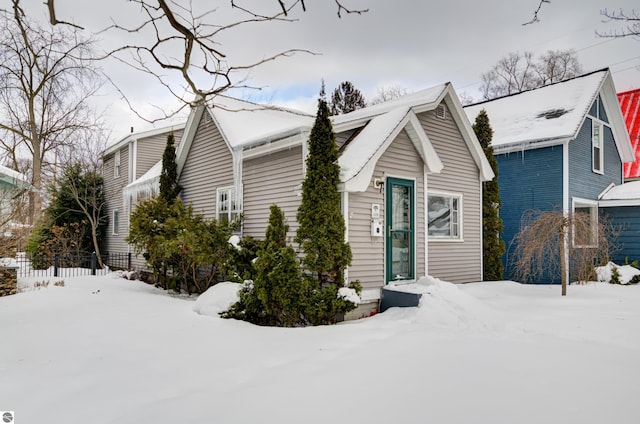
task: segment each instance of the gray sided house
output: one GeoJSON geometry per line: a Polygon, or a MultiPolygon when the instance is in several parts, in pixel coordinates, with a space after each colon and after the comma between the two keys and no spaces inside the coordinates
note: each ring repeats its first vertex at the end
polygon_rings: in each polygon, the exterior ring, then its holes
{"type": "MultiPolygon", "coordinates": [[[[137,133],[133,133],[108,146],[103,155],[103,174],[109,222],[105,246],[107,252],[121,253],[133,251],[125,241],[129,231],[129,215],[134,204],[142,197],[147,197],[155,193],[157,189],[157,181],[147,180],[145,176],[151,169],[160,165],[159,175],[161,168],[161,161],[168,135],[173,132],[177,144],[182,136],[185,124],[180,123],[170,126],[137,133]],[[132,191],[128,186],[135,181],[137,182],[136,191],[132,191]]],[[[144,267],[144,258],[134,256],[133,262],[136,267],[144,267]]]]}
{"type": "MultiPolygon", "coordinates": [[[[623,163],[634,160],[634,155],[621,113],[610,71],[605,69],[568,80],[525,92],[465,107],[465,111],[472,122],[483,108],[487,111],[494,134],[492,143],[498,164],[500,193],[503,204],[501,211],[504,227],[502,235],[508,249],[504,257],[505,277],[513,278],[513,270],[510,254],[513,248],[512,240],[519,231],[523,215],[529,211],[563,210],[567,213],[578,210],[591,214],[595,221],[599,213],[599,196],[611,185],[623,183],[623,163]]],[[[559,282],[560,277],[549,276],[549,282],[559,282]]]]}
{"type": "MultiPolygon", "coordinates": [[[[428,274],[453,282],[479,281],[482,277],[481,183],[494,176],[451,85],[443,84],[396,100],[332,118],[340,152],[342,207],[347,229],[346,237],[352,248],[353,260],[347,274],[348,281],[359,280],[369,302],[360,312],[376,309],[381,287],[391,281],[411,281],[428,274]]],[[[211,103],[193,109],[188,119],[177,153],[182,199],[209,218],[230,219],[239,214],[243,216],[242,234],[263,239],[268,221],[269,205],[276,203],[283,209],[290,226],[289,236],[292,240],[297,228],[296,213],[301,201],[301,187],[305,172],[308,137],[316,116],[292,110],[255,104],[218,95],[211,103]]],[[[128,186],[132,194],[159,175],[159,169],[153,170],[128,186]]]]}

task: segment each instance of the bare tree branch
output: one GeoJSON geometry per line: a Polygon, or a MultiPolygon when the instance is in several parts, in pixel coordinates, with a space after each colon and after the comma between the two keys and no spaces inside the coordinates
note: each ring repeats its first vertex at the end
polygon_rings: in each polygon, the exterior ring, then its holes
{"type": "MultiPolygon", "coordinates": [[[[193,104],[193,99],[205,100],[232,88],[241,87],[248,71],[269,62],[301,53],[315,54],[305,49],[293,48],[267,55],[261,59],[229,64],[228,56],[220,41],[224,35],[240,27],[271,22],[293,22],[298,20],[293,15],[295,8],[307,12],[305,0],[270,0],[259,5],[241,0],[229,0],[231,9],[240,12],[240,19],[220,24],[211,15],[219,9],[213,8],[202,13],[194,10],[193,5],[167,0],[129,0],[129,3],[139,7],[141,11],[140,18],[135,24],[124,25],[116,19],[111,26],[100,32],[121,32],[124,36],[125,42],[95,59],[114,58],[136,70],[153,76],[156,81],[182,104],[193,104]],[[176,86],[176,77],[180,82],[176,86]]],[[[369,9],[354,9],[347,6],[344,0],[334,0],[339,19],[345,14],[365,14],[369,9]]],[[[51,25],[66,24],[76,28],[80,26],[57,19],[55,0],[45,0],[51,25]]],[[[21,0],[12,0],[17,14],[19,9],[21,0]]],[[[163,114],[168,117],[181,110],[182,105],[174,111],[163,114]]],[[[127,99],[130,108],[134,107],[133,102],[127,99]]],[[[123,90],[118,91],[124,96],[123,90]]]]}
{"type": "Polygon", "coordinates": [[[88,99],[94,95],[101,85],[97,70],[91,67],[85,59],[91,56],[92,40],[80,37],[76,28],[64,26],[45,29],[29,21],[20,8],[17,0],[13,0],[13,12],[0,11],[0,148],[6,151],[17,164],[17,160],[26,149],[32,161],[32,185],[39,191],[30,193],[33,219],[39,216],[41,208],[41,194],[43,186],[43,173],[49,163],[47,158],[59,147],[81,143],[80,137],[84,130],[97,128],[99,121],[88,106],[88,99]]]}
{"type": "Polygon", "coordinates": [[[490,100],[495,98],[528,90],[574,77],[582,73],[582,68],[577,58],[575,50],[549,50],[535,61],[531,52],[513,52],[499,60],[490,70],[482,74],[482,85],[480,90],[484,100],[490,100]]]}
{"type": "Polygon", "coordinates": [[[551,1],[549,0],[540,0],[540,2],[537,8],[534,12],[533,16],[531,20],[522,24],[524,26],[540,22],[538,15],[544,3],[551,3],[551,1]]]}
{"type": "Polygon", "coordinates": [[[600,14],[605,18],[605,23],[614,22],[618,22],[626,24],[621,28],[616,30],[612,30],[608,32],[602,32],[596,31],[596,34],[600,37],[612,38],[633,37],[640,38],[640,14],[634,10],[627,14],[624,10],[621,9],[616,12],[603,9],[600,14]]]}
{"type": "MultiPolygon", "coordinates": [[[[67,21],[63,21],[59,20],[56,18],[56,14],[54,0],[47,0],[46,2],[50,19],[50,21],[51,25],[55,25],[59,24],[68,25],[75,28],[80,29],[84,29],[84,28],[80,26],[67,21]]],[[[13,0],[16,1],[18,0],[13,0]]]]}

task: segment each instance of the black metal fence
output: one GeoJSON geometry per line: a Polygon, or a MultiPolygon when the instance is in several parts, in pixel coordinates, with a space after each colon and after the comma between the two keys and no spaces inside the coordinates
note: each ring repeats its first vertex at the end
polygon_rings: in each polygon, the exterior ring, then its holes
{"type": "Polygon", "coordinates": [[[18,273],[18,277],[67,277],[87,275],[105,275],[114,270],[131,270],[131,253],[110,252],[100,255],[100,260],[95,252],[90,253],[86,252],[73,252],[71,253],[56,253],[52,255],[29,255],[22,253],[17,256],[16,261],[19,268],[18,273]]]}

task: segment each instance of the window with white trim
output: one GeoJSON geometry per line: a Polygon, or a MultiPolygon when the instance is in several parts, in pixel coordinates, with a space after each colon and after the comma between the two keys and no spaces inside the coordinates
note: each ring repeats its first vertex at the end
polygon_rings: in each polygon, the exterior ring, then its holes
{"type": "Polygon", "coordinates": [[[216,207],[216,219],[220,222],[231,222],[236,219],[239,219],[239,215],[241,214],[241,206],[237,200],[235,188],[231,187],[226,187],[222,188],[218,188],[216,198],[217,198],[216,207]]]}
{"type": "Polygon", "coordinates": [[[121,157],[120,150],[119,150],[115,152],[114,159],[114,176],[115,178],[120,177],[121,165],[121,157]]]}
{"type": "Polygon", "coordinates": [[[462,236],[462,222],[461,215],[462,207],[462,196],[453,194],[428,193],[428,237],[434,239],[444,239],[459,240],[462,236]]]}
{"type": "Polygon", "coordinates": [[[119,233],[119,219],[120,221],[119,215],[119,211],[120,210],[116,209],[112,211],[112,234],[114,235],[118,235],[119,233]]]}
{"type": "Polygon", "coordinates": [[[597,202],[593,202],[580,200],[574,200],[573,205],[574,222],[573,229],[573,243],[574,247],[596,247],[598,244],[598,206],[597,202]]]}
{"type": "Polygon", "coordinates": [[[597,173],[604,173],[604,159],[603,136],[603,126],[602,122],[592,119],[592,170],[597,173]]]}

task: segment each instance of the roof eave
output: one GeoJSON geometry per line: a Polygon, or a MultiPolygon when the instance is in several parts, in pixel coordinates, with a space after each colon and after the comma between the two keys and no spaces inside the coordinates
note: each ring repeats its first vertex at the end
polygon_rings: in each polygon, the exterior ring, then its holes
{"type": "Polygon", "coordinates": [[[171,131],[178,130],[185,128],[187,124],[187,121],[163,127],[140,132],[132,133],[124,137],[115,143],[107,147],[104,152],[103,156],[113,153],[126,145],[128,142],[137,140],[143,138],[149,137],[171,131]]]}

